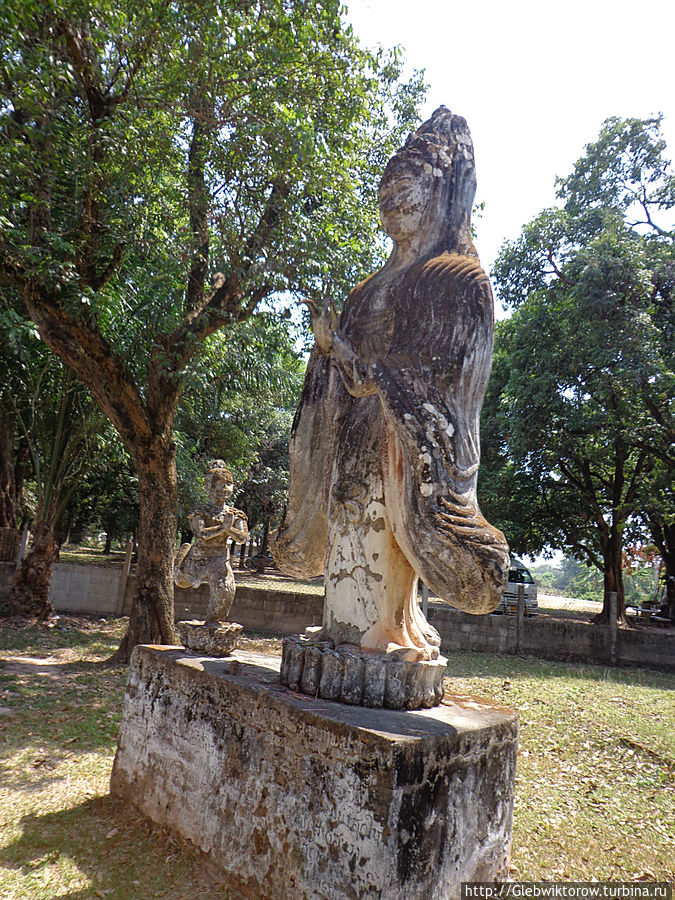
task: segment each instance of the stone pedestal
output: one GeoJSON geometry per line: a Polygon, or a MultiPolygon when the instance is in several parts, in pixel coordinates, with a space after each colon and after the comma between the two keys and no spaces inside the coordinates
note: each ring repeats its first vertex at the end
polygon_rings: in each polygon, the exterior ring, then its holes
{"type": "Polygon", "coordinates": [[[243,628],[242,624],[226,622],[210,623],[197,620],[185,620],[177,623],[177,629],[183,645],[187,650],[211,657],[228,657],[236,647],[243,628]]]}
{"type": "Polygon", "coordinates": [[[411,712],[350,706],[296,694],[279,685],[279,659],[238,651],[228,659],[203,659],[174,648],[137,647],[133,654],[110,792],[138,807],[145,815],[201,848],[220,869],[233,897],[353,900],[442,900],[459,897],[461,881],[489,881],[506,875],[509,856],[518,725],[515,712],[464,696],[447,696],[439,707],[411,712]]]}

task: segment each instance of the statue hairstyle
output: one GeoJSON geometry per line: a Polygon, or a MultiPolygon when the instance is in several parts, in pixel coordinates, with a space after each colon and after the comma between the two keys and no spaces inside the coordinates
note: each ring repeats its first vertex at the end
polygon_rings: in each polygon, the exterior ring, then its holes
{"type": "Polygon", "coordinates": [[[471,214],[476,188],[475,166],[473,144],[466,120],[442,106],[409,137],[404,146],[388,163],[383,180],[389,175],[394,175],[397,168],[413,159],[430,168],[432,174],[430,202],[425,224],[430,236],[430,243],[426,249],[436,254],[446,251],[477,256],[471,237],[471,214]]]}

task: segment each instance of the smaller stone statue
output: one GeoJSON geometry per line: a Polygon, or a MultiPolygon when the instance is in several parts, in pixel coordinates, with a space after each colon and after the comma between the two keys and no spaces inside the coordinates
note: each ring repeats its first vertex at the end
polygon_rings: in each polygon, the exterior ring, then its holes
{"type": "Polygon", "coordinates": [[[186,649],[201,651],[213,656],[226,656],[235,648],[242,625],[225,621],[231,609],[236,589],[234,575],[230,564],[229,539],[241,544],[249,539],[246,513],[227,504],[234,490],[232,475],[222,460],[214,460],[205,475],[204,486],[209,502],[193,510],[188,517],[196,542],[182,545],[175,561],[174,578],[175,585],[182,588],[197,588],[206,582],[209,586],[209,600],[205,622],[190,621],[178,623],[178,630],[186,649]]]}

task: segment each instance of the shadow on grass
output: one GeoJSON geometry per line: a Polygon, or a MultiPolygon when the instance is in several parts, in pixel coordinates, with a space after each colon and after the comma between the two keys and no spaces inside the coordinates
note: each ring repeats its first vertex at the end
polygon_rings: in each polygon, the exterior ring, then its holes
{"type": "Polygon", "coordinates": [[[0,619],[0,651],[20,651],[28,653],[42,654],[65,648],[80,648],[84,650],[97,650],[102,653],[111,653],[121,638],[111,634],[110,630],[99,626],[100,619],[92,618],[59,616],[54,626],[37,624],[14,618],[0,619]]]}
{"type": "Polygon", "coordinates": [[[22,834],[0,850],[0,865],[15,872],[25,892],[12,895],[29,900],[38,885],[44,885],[45,872],[50,872],[49,884],[63,900],[90,900],[96,896],[113,900],[144,900],[155,897],[176,898],[200,897],[226,900],[230,896],[224,887],[215,882],[205,860],[197,850],[177,844],[170,836],[111,797],[93,798],[71,809],[39,815],[26,815],[21,820],[22,834]],[[83,876],[89,881],[85,887],[76,886],[83,876]],[[80,875],[71,875],[73,866],[80,875]]]}
{"type": "Polygon", "coordinates": [[[0,720],[0,747],[4,755],[31,745],[56,756],[64,751],[85,752],[114,748],[128,671],[126,667],[111,667],[105,662],[84,662],[60,663],[42,659],[27,660],[5,660],[0,670],[0,705],[8,705],[14,713],[9,720],[0,720]]]}
{"type": "Polygon", "coordinates": [[[99,660],[82,660],[61,662],[53,657],[21,657],[0,658],[0,673],[19,675],[25,675],[31,677],[45,677],[58,683],[66,683],[80,677],[86,677],[99,674],[109,675],[118,669],[122,672],[128,672],[127,667],[115,666],[110,663],[109,659],[99,660]]]}

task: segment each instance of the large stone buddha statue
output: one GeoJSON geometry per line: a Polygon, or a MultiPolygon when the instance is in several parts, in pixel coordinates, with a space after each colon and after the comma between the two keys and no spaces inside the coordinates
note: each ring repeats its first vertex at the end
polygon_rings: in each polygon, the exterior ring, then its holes
{"type": "Polygon", "coordinates": [[[491,366],[494,320],[492,292],[471,239],[470,217],[475,191],[473,143],[465,120],[441,106],[386,166],[380,188],[381,220],[394,245],[385,266],[351,290],[339,321],[331,311],[311,305],[315,341],[291,438],[291,482],[288,506],[272,550],[280,569],[299,578],[325,574],[324,623],[313,640],[378,652],[411,664],[438,658],[439,636],[422,615],[417,602],[418,577],[451,606],[473,613],[489,613],[499,603],[508,568],[508,548],[503,535],[483,518],[477,504],[476,489],[479,464],[479,416],[491,366]]]}

